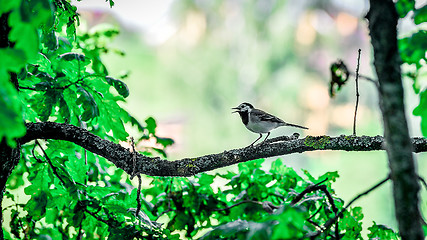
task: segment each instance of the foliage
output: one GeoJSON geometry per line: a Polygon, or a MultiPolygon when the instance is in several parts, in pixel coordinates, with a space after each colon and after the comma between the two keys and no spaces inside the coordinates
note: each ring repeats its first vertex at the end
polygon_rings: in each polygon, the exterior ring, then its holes
{"type": "MultiPolygon", "coordinates": [[[[299,176],[292,168],[284,166],[281,159],[272,162],[270,170],[266,171],[262,170],[263,159],[254,161],[239,164],[237,172],[218,173],[214,175],[203,173],[192,179],[184,178],[152,178],[151,187],[142,192],[143,196],[153,200],[143,206],[144,211],[153,219],[165,219],[165,227],[170,230],[180,230],[182,234],[189,238],[212,239],[297,239],[316,231],[318,226],[323,226],[327,221],[335,216],[334,210],[326,195],[322,190],[306,194],[301,201],[294,205],[291,203],[294,198],[308,187],[316,183],[323,182],[329,193],[333,195],[332,183],[338,178],[337,172],[329,172],[317,178],[313,177],[309,172],[304,171],[304,177],[299,176]]],[[[364,239],[361,237],[363,213],[361,207],[355,207],[345,212],[339,222],[338,227],[327,230],[319,237],[322,239],[335,239],[335,228],[343,239],[364,239]]],[[[394,233],[391,229],[375,225],[370,228],[375,236],[380,236],[394,233]]],[[[334,204],[340,212],[343,207],[344,201],[333,196],[334,204]]]]}
{"type": "MultiPolygon", "coordinates": [[[[174,142],[170,139],[156,137],[156,121],[149,117],[144,124],[140,123],[119,105],[129,94],[129,90],[123,81],[108,75],[108,71],[102,61],[102,55],[111,51],[107,45],[119,32],[116,28],[105,25],[96,27],[87,32],[77,33],[76,29],[79,22],[75,7],[65,0],[52,1],[46,0],[20,0],[16,1],[0,1],[2,7],[0,11],[3,27],[9,26],[8,45],[0,48],[0,93],[0,115],[3,119],[0,128],[0,138],[5,137],[10,146],[16,146],[14,139],[25,134],[24,121],[36,122],[41,121],[64,122],[84,128],[101,137],[115,142],[127,140],[129,129],[133,126],[138,132],[139,140],[155,138],[159,145],[158,149],[146,148],[145,154],[164,154],[164,148],[174,142]]],[[[10,235],[16,238],[37,238],[43,236],[49,236],[56,239],[72,238],[84,234],[88,238],[109,237],[113,239],[147,235],[159,238],[168,236],[153,228],[152,222],[143,215],[135,216],[131,209],[136,208],[136,190],[131,187],[129,179],[123,175],[123,171],[115,169],[108,161],[89,152],[76,145],[61,141],[46,141],[40,145],[36,142],[22,147],[22,160],[8,179],[8,189],[12,191],[26,185],[24,193],[31,198],[23,205],[13,193],[6,192],[5,196],[16,203],[8,208],[11,209],[10,235]]]]}
{"type": "MultiPolygon", "coordinates": [[[[180,239],[179,235],[170,232],[177,231],[189,238],[212,239],[293,239],[314,231],[336,215],[324,192],[320,191],[309,193],[295,205],[291,204],[292,200],[309,186],[324,181],[329,193],[333,195],[332,183],[338,178],[337,172],[329,172],[317,178],[304,170],[304,177],[299,176],[293,169],[285,166],[280,158],[273,162],[268,172],[262,170],[263,159],[237,165],[238,173],[230,172],[212,175],[204,173],[192,178],[167,178],[159,177],[151,178],[151,183],[148,188],[142,191],[142,212],[135,218],[136,198],[137,191],[131,187],[128,179],[123,181],[123,174],[120,170],[111,175],[106,161],[90,153],[86,154],[89,166],[83,168],[80,163],[83,159],[76,158],[74,153],[67,156],[60,155],[70,149],[74,152],[81,151],[75,145],[61,141],[48,141],[46,154],[56,160],[52,162],[54,168],[49,167],[48,163],[40,158],[30,156],[26,161],[26,165],[20,164],[10,182],[9,190],[20,186],[19,179],[22,179],[17,172],[29,172],[28,178],[33,184],[25,188],[25,193],[33,197],[25,204],[17,204],[12,206],[11,234],[16,238],[34,238],[47,235],[53,238],[76,238],[76,234],[84,234],[85,238],[127,238],[140,237],[144,239],[151,237],[170,239],[180,239]],[[160,220],[164,222],[161,228],[160,220]]],[[[344,212],[337,228],[333,228],[321,234],[322,239],[334,239],[337,229],[342,239],[363,239],[361,235],[363,214],[359,206],[344,212]]],[[[375,224],[369,229],[372,236],[388,236],[395,233],[390,229],[375,224]]],[[[339,212],[343,207],[344,201],[333,196],[334,204],[339,212]]],[[[24,153],[32,152],[31,146],[25,146],[24,153]]],[[[14,200],[14,196],[7,192],[6,196],[14,200]]]]}
{"type": "Polygon", "coordinates": [[[420,26],[427,21],[427,5],[417,8],[415,6],[415,1],[411,0],[400,0],[396,2],[396,8],[400,18],[409,18],[410,11],[412,14],[410,18],[413,24],[417,26],[415,31],[408,36],[399,39],[398,42],[400,54],[403,62],[408,65],[415,67],[403,74],[413,80],[413,86],[414,92],[420,96],[420,104],[414,109],[413,114],[421,117],[421,130],[424,136],[427,136],[427,120],[426,103],[427,101],[426,86],[422,84],[420,73],[425,72],[427,60],[426,56],[427,42],[425,39],[427,38],[427,31],[420,26]]]}
{"type": "MultiPolygon", "coordinates": [[[[238,173],[229,172],[224,174],[201,174],[193,178],[153,178],[150,187],[142,192],[142,211],[136,214],[137,204],[137,190],[133,188],[127,175],[106,160],[69,142],[47,140],[41,143],[35,142],[22,147],[22,159],[8,179],[7,191],[3,195],[14,203],[4,208],[10,211],[9,231],[5,231],[6,238],[29,239],[41,238],[64,239],[72,238],[149,239],[179,239],[177,232],[191,238],[214,239],[219,238],[238,239],[293,239],[315,231],[327,221],[335,216],[333,204],[341,211],[344,201],[334,196],[332,205],[323,191],[310,193],[295,205],[291,204],[296,195],[311,185],[324,180],[329,193],[334,194],[331,184],[339,175],[335,172],[327,173],[317,179],[305,171],[303,179],[292,169],[283,165],[281,160],[274,161],[269,172],[262,170],[261,160],[238,165],[238,173]],[[24,192],[29,199],[23,203],[14,193],[24,186],[24,192]],[[224,182],[223,186],[214,186],[214,179],[224,182]]],[[[119,33],[116,28],[105,25],[96,27],[88,32],[76,32],[79,21],[76,9],[68,0],[20,0],[10,1],[0,0],[2,23],[7,22],[10,28],[8,38],[9,46],[0,48],[0,116],[2,120],[0,127],[0,138],[5,137],[9,146],[15,146],[15,139],[25,134],[24,121],[51,121],[68,123],[84,128],[101,137],[116,142],[126,140],[131,126],[138,131],[140,141],[154,137],[160,148],[146,148],[145,155],[159,154],[165,156],[164,148],[174,143],[171,139],[157,137],[156,132],[156,121],[152,118],[147,118],[144,123],[140,123],[119,105],[129,94],[129,89],[121,79],[111,76],[102,61],[102,55],[111,51],[107,43],[119,33]]],[[[343,239],[360,239],[362,212],[358,207],[346,210],[337,227],[326,230],[321,236],[326,239],[332,238],[339,233],[343,239]]],[[[372,237],[396,235],[391,229],[375,224],[369,229],[372,237]]],[[[312,146],[321,148],[329,140],[325,138],[317,143],[311,142],[312,146]]],[[[406,49],[406,55],[417,65],[412,49],[406,49]]],[[[416,22],[422,22],[424,18],[421,9],[416,15],[416,22]]],[[[115,4],[109,0],[110,7],[115,4]]]]}
{"type": "MultiPolygon", "coordinates": [[[[135,215],[137,189],[133,188],[130,181],[121,170],[113,170],[109,162],[89,152],[85,152],[79,147],[71,143],[63,141],[46,141],[46,155],[40,156],[36,153],[32,156],[33,146],[25,146],[23,150],[24,160],[18,166],[9,180],[8,190],[13,190],[21,186],[23,179],[28,180],[31,184],[24,188],[25,194],[31,197],[27,203],[11,205],[12,213],[10,225],[11,233],[17,239],[33,239],[45,235],[55,239],[79,238],[76,236],[83,236],[87,239],[102,238],[108,237],[112,239],[120,238],[125,239],[150,235],[159,239],[166,238],[165,234],[159,231],[156,224],[143,214],[135,215]],[[24,173],[29,173],[26,179],[24,173]],[[81,164],[86,160],[88,164],[81,164]]],[[[11,194],[5,195],[15,201],[15,196],[11,194]]]]}

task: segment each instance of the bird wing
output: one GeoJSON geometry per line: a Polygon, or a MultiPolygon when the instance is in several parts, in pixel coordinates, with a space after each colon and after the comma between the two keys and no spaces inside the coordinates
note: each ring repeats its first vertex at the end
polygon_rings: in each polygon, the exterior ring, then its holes
{"type": "Polygon", "coordinates": [[[285,123],[284,121],[279,118],[272,115],[261,110],[257,109],[253,109],[251,112],[252,116],[261,120],[262,121],[269,121],[279,123],[285,123]]]}

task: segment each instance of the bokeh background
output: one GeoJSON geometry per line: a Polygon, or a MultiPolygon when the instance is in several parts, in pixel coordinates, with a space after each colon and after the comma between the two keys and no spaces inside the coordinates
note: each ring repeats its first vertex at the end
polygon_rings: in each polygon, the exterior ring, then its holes
{"type": "MultiPolygon", "coordinates": [[[[246,146],[259,136],[246,130],[237,114],[231,114],[231,108],[243,102],[248,102],[289,122],[309,127],[307,131],[290,128],[280,128],[272,132],[272,136],[289,135],[298,131],[302,137],[309,135],[331,135],[352,134],[355,99],[354,77],[332,100],[328,93],[330,64],[338,59],[342,59],[353,73],[356,69],[358,48],[362,50],[359,73],[374,78],[372,53],[365,15],[369,7],[368,1],[344,0],[312,1],[308,0],[292,1],[257,0],[237,1],[182,0],[130,1],[116,0],[113,8],[101,0],[85,0],[81,2],[73,1],[81,16],[80,32],[94,31],[98,28],[120,28],[120,34],[109,45],[113,50],[103,58],[112,77],[128,76],[124,80],[130,89],[130,94],[123,106],[142,122],[151,115],[158,121],[158,136],[174,138],[175,143],[167,152],[170,160],[198,156],[246,146]]],[[[338,171],[341,176],[334,185],[337,195],[347,201],[384,178],[389,171],[385,152],[359,152],[317,151],[282,156],[284,163],[300,172],[305,168],[316,177],[328,171],[338,171]]],[[[357,118],[357,135],[382,135],[383,131],[376,90],[372,83],[360,79],[360,103],[357,118]]],[[[353,206],[362,206],[365,217],[364,229],[374,221],[396,228],[390,182],[374,192],[356,202],[353,206]]],[[[404,79],[405,98],[411,136],[420,136],[420,118],[412,116],[412,111],[419,101],[412,89],[410,79],[404,79]]],[[[417,154],[419,173],[426,178],[427,163],[424,154],[417,154]]],[[[399,23],[400,36],[408,35],[413,29],[409,22],[403,21],[399,23]]],[[[422,189],[422,210],[427,215],[426,190],[422,189]]],[[[233,170],[234,166],[217,171],[233,170]]],[[[271,160],[267,160],[264,167],[268,167],[271,160]]]]}

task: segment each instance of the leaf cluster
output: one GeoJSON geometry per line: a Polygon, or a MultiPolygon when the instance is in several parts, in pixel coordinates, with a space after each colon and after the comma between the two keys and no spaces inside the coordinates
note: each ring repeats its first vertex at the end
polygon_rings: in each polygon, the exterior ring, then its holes
{"type": "Polygon", "coordinates": [[[420,100],[419,104],[413,111],[413,115],[421,117],[421,130],[424,136],[427,136],[427,106],[426,104],[427,100],[426,87],[421,78],[422,78],[421,73],[425,72],[427,61],[426,48],[427,50],[427,31],[420,25],[427,23],[427,5],[417,8],[415,6],[415,1],[411,0],[400,0],[396,2],[396,8],[400,18],[409,18],[414,25],[416,30],[407,36],[398,39],[399,52],[403,62],[413,68],[411,68],[403,74],[413,80],[413,88],[415,93],[419,94],[420,100]]]}
{"type": "Polygon", "coordinates": [[[68,239],[72,238],[97,239],[101,238],[118,239],[168,239],[167,231],[159,230],[159,225],[152,221],[143,213],[135,214],[137,189],[133,187],[127,175],[122,170],[117,170],[106,160],[82,149],[74,144],[64,141],[47,141],[42,147],[47,149],[40,154],[30,146],[24,146],[23,151],[24,161],[19,164],[9,179],[8,190],[5,196],[11,199],[15,204],[8,206],[11,210],[10,234],[16,239],[34,239],[45,235],[55,239],[68,239]],[[17,197],[10,192],[22,186],[24,181],[32,183],[24,189],[25,194],[31,198],[26,203],[22,204],[17,197]]]}
{"type": "MultiPolygon", "coordinates": [[[[282,164],[281,158],[273,162],[269,171],[264,171],[262,164],[264,159],[238,164],[238,173],[233,172],[219,173],[212,175],[204,173],[190,179],[186,178],[153,178],[151,187],[141,192],[145,199],[152,199],[149,204],[144,204],[143,209],[151,218],[164,222],[166,228],[172,231],[178,231],[187,238],[196,239],[298,239],[316,231],[336,214],[324,192],[320,191],[312,192],[306,195],[297,204],[292,204],[292,200],[300,193],[313,184],[323,181],[329,193],[334,194],[331,184],[338,178],[337,172],[329,172],[317,178],[313,177],[309,172],[304,171],[304,177],[299,176],[293,169],[282,164]]],[[[321,235],[322,239],[334,239],[337,233],[344,239],[363,239],[361,235],[363,214],[360,207],[356,207],[344,212],[336,228],[325,230],[321,235]]],[[[344,201],[334,196],[333,201],[338,210],[342,210],[344,201]]],[[[381,231],[373,227],[373,231],[381,231]]]]}
{"type": "MultiPolygon", "coordinates": [[[[0,48],[0,106],[0,116],[3,120],[0,129],[0,138],[5,138],[10,146],[16,146],[15,138],[25,135],[25,122],[51,121],[68,123],[84,128],[101,137],[115,142],[127,140],[129,128],[134,127],[139,140],[154,138],[159,145],[158,149],[146,148],[146,154],[159,154],[165,156],[165,148],[174,142],[168,138],[161,138],[156,135],[156,121],[150,117],[142,124],[119,105],[130,94],[127,85],[121,80],[111,76],[102,61],[102,55],[112,51],[107,45],[119,32],[116,28],[105,25],[94,28],[87,32],[76,32],[80,21],[75,7],[66,0],[18,0],[16,1],[1,1],[1,27],[5,29],[7,39],[1,43],[7,45],[0,48]]],[[[143,237],[148,239],[168,236],[153,227],[153,223],[143,215],[133,213],[136,206],[136,192],[123,172],[104,159],[84,150],[79,146],[63,141],[48,141],[41,143],[32,143],[22,147],[22,159],[8,179],[6,196],[14,203],[6,209],[11,209],[10,236],[19,239],[32,239],[47,236],[57,239],[80,238],[122,238],[143,237]],[[13,190],[17,190],[26,185],[24,192],[30,199],[23,202],[13,190]]]]}

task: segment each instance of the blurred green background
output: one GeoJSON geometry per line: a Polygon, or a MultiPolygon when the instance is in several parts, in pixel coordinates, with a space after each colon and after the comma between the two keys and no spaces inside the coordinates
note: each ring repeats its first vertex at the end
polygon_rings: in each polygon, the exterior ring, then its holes
{"type": "MultiPolygon", "coordinates": [[[[355,98],[354,77],[333,100],[328,96],[329,66],[334,61],[342,58],[352,72],[356,70],[358,48],[362,50],[360,73],[375,78],[372,66],[372,53],[365,15],[368,9],[368,3],[354,0],[337,1],[275,1],[271,0],[227,1],[192,0],[178,1],[167,0],[153,1],[116,1],[112,10],[104,1],[87,0],[75,3],[81,15],[81,25],[79,31],[94,31],[100,27],[116,27],[122,32],[109,46],[126,55],[110,53],[103,58],[113,77],[129,76],[124,79],[130,89],[130,95],[124,105],[140,122],[152,115],[158,122],[158,136],[173,138],[176,143],[167,152],[170,160],[221,152],[225,150],[247,146],[259,136],[245,129],[238,115],[231,115],[231,108],[243,102],[248,102],[289,122],[309,127],[307,131],[290,128],[280,128],[272,132],[272,136],[289,135],[298,131],[303,138],[307,135],[351,135],[352,131],[355,98]]],[[[388,172],[388,165],[385,152],[346,152],[318,151],[283,156],[283,161],[297,170],[306,169],[314,175],[320,175],[328,171],[339,171],[340,177],[334,186],[337,195],[347,201],[385,177],[388,172]]],[[[357,118],[357,135],[383,135],[382,121],[378,105],[378,96],[372,83],[360,80],[360,103],[357,118]]],[[[354,206],[362,206],[365,217],[365,227],[374,221],[396,229],[390,183],[356,202],[354,206]]],[[[411,136],[421,136],[419,118],[412,115],[412,111],[419,101],[411,88],[412,80],[404,79],[405,98],[411,136]]],[[[419,173],[426,178],[427,164],[425,154],[417,154],[419,173]]],[[[410,33],[413,26],[403,21],[399,24],[401,36],[410,33]]],[[[422,208],[425,216],[427,212],[426,190],[422,189],[422,208]]],[[[154,142],[145,142],[141,147],[152,146],[154,142]]]]}

